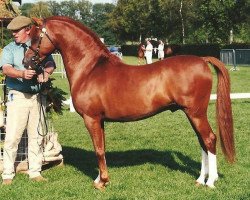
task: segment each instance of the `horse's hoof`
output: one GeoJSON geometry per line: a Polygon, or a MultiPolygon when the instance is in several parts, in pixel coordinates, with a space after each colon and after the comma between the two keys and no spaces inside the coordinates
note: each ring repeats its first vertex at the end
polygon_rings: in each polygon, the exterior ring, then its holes
{"type": "Polygon", "coordinates": [[[206,185],[208,187],[212,189],[214,189],[215,188],[214,183],[218,180],[218,176],[216,177],[212,179],[212,178],[207,180],[206,185]]]}
{"type": "Polygon", "coordinates": [[[199,182],[196,181],[195,184],[196,188],[197,187],[203,186],[203,184],[199,182]]]}
{"type": "Polygon", "coordinates": [[[206,184],[207,187],[213,189],[217,188],[212,184],[210,185],[211,184],[206,184]]]}
{"type": "Polygon", "coordinates": [[[105,190],[105,187],[110,183],[108,182],[94,182],[93,184],[95,189],[101,190],[101,191],[105,190]]]}
{"type": "Polygon", "coordinates": [[[98,181],[98,183],[94,182],[93,184],[94,188],[102,191],[105,189],[105,185],[103,183],[99,183],[98,181]]]}
{"type": "Polygon", "coordinates": [[[195,183],[196,188],[197,187],[204,186],[205,184],[205,182],[201,182],[196,180],[195,183]]]}

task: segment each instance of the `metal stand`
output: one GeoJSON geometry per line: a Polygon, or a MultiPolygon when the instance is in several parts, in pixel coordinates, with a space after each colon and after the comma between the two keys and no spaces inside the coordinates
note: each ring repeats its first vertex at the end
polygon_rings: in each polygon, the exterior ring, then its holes
{"type": "Polygon", "coordinates": [[[236,54],[234,49],[232,49],[233,55],[233,67],[229,70],[232,71],[238,71],[239,70],[237,66],[236,65],[236,54]]]}

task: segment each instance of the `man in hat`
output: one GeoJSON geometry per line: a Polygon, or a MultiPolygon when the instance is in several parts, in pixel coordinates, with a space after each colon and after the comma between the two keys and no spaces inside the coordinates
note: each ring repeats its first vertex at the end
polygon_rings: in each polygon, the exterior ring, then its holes
{"type": "Polygon", "coordinates": [[[44,61],[43,60],[44,71],[42,74],[36,75],[36,70],[25,68],[22,61],[27,47],[31,45],[30,31],[32,22],[30,18],[23,16],[18,16],[11,21],[7,27],[12,33],[14,41],[4,47],[0,62],[3,72],[6,76],[6,84],[8,92],[6,128],[6,133],[4,147],[4,158],[2,178],[3,180],[2,185],[10,185],[15,175],[15,170],[14,165],[17,153],[18,145],[23,133],[27,128],[28,140],[28,158],[29,168],[28,173],[31,180],[36,181],[44,181],[48,180],[41,176],[41,171],[43,155],[42,152],[42,143],[41,108],[43,108],[44,103],[42,95],[39,93],[41,88],[41,83],[46,82],[56,66],[51,56],[44,61]]]}

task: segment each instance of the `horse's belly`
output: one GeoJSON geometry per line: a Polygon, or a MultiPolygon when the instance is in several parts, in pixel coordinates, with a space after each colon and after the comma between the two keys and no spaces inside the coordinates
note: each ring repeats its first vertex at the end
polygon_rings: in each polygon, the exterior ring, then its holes
{"type": "Polygon", "coordinates": [[[141,101],[135,101],[137,100],[124,102],[121,104],[114,104],[107,109],[106,109],[105,113],[105,117],[109,119],[116,120],[123,120],[127,121],[132,120],[136,120],[141,118],[145,118],[153,115],[163,109],[167,107],[171,104],[171,101],[167,98],[154,98],[150,100],[149,101],[146,97],[141,101]]]}

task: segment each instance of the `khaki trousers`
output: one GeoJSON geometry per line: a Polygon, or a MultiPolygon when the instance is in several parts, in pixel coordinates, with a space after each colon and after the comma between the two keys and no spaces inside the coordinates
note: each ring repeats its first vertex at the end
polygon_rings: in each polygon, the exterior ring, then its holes
{"type": "Polygon", "coordinates": [[[4,147],[4,151],[3,160],[4,158],[2,178],[5,179],[11,179],[15,176],[15,172],[14,165],[17,153],[18,145],[21,139],[23,133],[25,129],[27,129],[28,139],[28,149],[29,177],[32,178],[39,176],[41,171],[43,155],[42,143],[43,137],[42,126],[44,119],[43,114],[40,115],[41,109],[41,99],[39,94],[31,94],[19,92],[20,91],[10,90],[8,95],[7,110],[6,129],[6,133],[4,147]]]}

